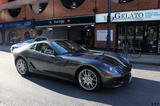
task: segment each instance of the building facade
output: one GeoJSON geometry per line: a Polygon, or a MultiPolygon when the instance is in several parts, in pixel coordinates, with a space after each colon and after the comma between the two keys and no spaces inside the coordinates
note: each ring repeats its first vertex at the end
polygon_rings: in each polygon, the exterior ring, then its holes
{"type": "MultiPolygon", "coordinates": [[[[95,48],[106,48],[107,24],[107,16],[108,0],[1,0],[0,3],[0,43],[6,43],[10,44],[18,42],[25,39],[29,39],[36,36],[43,35],[49,38],[64,39],[68,39],[73,40],[79,43],[88,47],[95,48]]],[[[112,10],[111,19],[111,47],[114,49],[121,49],[121,44],[126,37],[130,42],[135,42],[136,49],[147,53],[160,53],[160,0],[132,0],[128,2],[121,0],[122,2],[118,0],[111,0],[111,6],[112,10]]]]}

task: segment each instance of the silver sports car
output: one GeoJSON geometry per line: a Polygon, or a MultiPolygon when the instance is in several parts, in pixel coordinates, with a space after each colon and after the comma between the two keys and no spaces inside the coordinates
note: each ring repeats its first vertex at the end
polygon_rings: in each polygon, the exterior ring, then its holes
{"type": "Polygon", "coordinates": [[[87,91],[92,91],[97,89],[103,86],[104,87],[119,87],[130,82],[132,77],[131,76],[131,70],[132,66],[130,62],[125,58],[117,54],[110,52],[94,52],[86,49],[77,44],[72,41],[68,40],[45,40],[47,41],[42,41],[33,43],[26,46],[21,47],[14,50],[13,53],[15,60],[15,64],[18,72],[23,76],[29,75],[33,72],[46,75],[49,76],[67,80],[77,83],[83,89],[87,91]]]}

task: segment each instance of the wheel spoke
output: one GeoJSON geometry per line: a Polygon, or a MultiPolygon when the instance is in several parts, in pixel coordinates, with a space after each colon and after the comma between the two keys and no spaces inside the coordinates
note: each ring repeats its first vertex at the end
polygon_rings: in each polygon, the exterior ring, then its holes
{"type": "Polygon", "coordinates": [[[23,75],[24,74],[25,74],[27,70],[27,66],[24,60],[20,59],[17,60],[17,66],[16,64],[18,72],[23,75]]]}
{"type": "Polygon", "coordinates": [[[82,70],[79,74],[78,79],[80,84],[84,89],[88,90],[92,90],[96,88],[97,84],[97,76],[96,75],[92,70],[88,69],[86,69],[82,70]]]}

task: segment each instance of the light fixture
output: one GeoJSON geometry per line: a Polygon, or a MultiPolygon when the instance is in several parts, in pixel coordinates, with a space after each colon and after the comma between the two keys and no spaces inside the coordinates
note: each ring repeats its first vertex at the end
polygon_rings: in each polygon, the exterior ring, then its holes
{"type": "Polygon", "coordinates": [[[71,6],[72,9],[73,7],[73,9],[77,7],[77,6],[76,2],[73,2],[71,6]]]}
{"type": "Polygon", "coordinates": [[[49,26],[48,31],[52,31],[54,29],[50,27],[49,26]]]}
{"type": "Polygon", "coordinates": [[[93,27],[94,27],[94,24],[90,25],[93,27]]]}
{"type": "Polygon", "coordinates": [[[72,26],[67,26],[69,28],[72,26]]]}

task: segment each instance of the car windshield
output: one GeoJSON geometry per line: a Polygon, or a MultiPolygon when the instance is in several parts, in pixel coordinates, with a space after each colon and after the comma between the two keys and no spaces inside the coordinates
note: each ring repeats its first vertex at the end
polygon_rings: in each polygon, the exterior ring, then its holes
{"type": "Polygon", "coordinates": [[[33,41],[33,39],[29,39],[31,40],[25,40],[24,43],[32,43],[33,41]]]}
{"type": "Polygon", "coordinates": [[[60,54],[72,53],[77,52],[83,52],[87,50],[78,44],[72,41],[66,40],[58,40],[60,41],[56,41],[51,43],[57,50],[60,54]]]}

